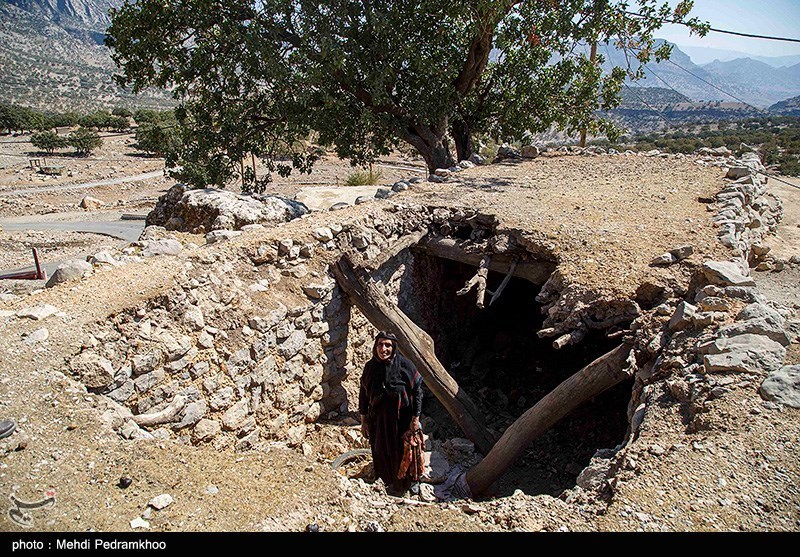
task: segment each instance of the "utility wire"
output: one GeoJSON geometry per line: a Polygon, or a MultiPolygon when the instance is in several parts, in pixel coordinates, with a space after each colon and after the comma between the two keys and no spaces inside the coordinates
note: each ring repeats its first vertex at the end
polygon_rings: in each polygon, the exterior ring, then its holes
{"type": "MultiPolygon", "coordinates": [[[[669,128],[671,124],[668,120],[663,113],[654,108],[646,101],[642,95],[637,92],[623,80],[623,85],[630,91],[634,93],[644,105],[659,116],[669,128]]],[[[609,61],[614,64],[607,44],[603,44],[604,48],[609,61]]],[[[640,85],[637,89],[641,89],[640,85]]]]}
{"type": "Polygon", "coordinates": [[[666,61],[672,64],[701,81],[721,92],[742,103],[762,113],[769,114],[768,112],[752,105],[730,93],[724,90],[712,83],[699,76],[668,58],[666,61]]]}
{"type": "Polygon", "coordinates": [[[771,174],[757,170],[754,171],[758,173],[773,179],[777,181],[795,188],[800,189],[800,186],[797,185],[781,179],[771,174]]]}
{"type": "MultiPolygon", "coordinates": [[[[708,31],[745,37],[788,42],[800,43],[800,39],[753,34],[727,30],[710,27],[708,31]]],[[[622,13],[646,19],[655,20],[690,27],[687,23],[675,20],[667,19],[663,19],[645,15],[637,12],[623,11],[622,13]]]]}
{"type": "MultiPolygon", "coordinates": [[[[670,57],[665,60],[692,76],[728,96],[755,110],[764,114],[770,115],[768,111],[757,107],[741,99],[703,78],[694,73],[673,61],[670,57]]],[[[654,75],[663,82],[666,83],[663,79],[658,76],[654,71],[645,64],[643,64],[645,68],[649,70],[654,75]]],[[[666,85],[675,91],[669,84],[666,85]]]]}

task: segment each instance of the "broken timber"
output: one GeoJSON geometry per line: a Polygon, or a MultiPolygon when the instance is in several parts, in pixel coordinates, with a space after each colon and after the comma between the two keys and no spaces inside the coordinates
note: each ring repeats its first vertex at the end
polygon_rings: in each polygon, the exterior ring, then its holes
{"type": "Polygon", "coordinates": [[[488,453],[495,440],[485,427],[483,418],[475,405],[466,393],[448,373],[435,356],[433,340],[379,290],[355,269],[347,256],[343,256],[331,269],[340,287],[371,323],[380,330],[389,330],[396,334],[404,354],[417,368],[424,380],[425,384],[443,405],[466,435],[483,454],[488,453]]]}
{"type": "Polygon", "coordinates": [[[630,377],[634,371],[626,365],[630,350],[630,346],[623,344],[595,360],[564,381],[512,424],[483,459],[466,473],[466,481],[472,496],[482,493],[504,474],[531,443],[558,421],[586,401],[630,377]]]}
{"type": "Polygon", "coordinates": [[[420,242],[420,240],[428,234],[427,228],[423,228],[419,230],[406,235],[377,256],[374,260],[364,262],[364,267],[370,270],[377,270],[390,259],[394,257],[404,250],[420,242]]]}
{"type": "MultiPolygon", "coordinates": [[[[541,285],[545,283],[555,269],[555,263],[543,261],[522,261],[517,259],[518,255],[504,254],[492,254],[491,259],[488,266],[490,270],[506,274],[510,273],[515,276],[525,279],[534,284],[541,285]]],[[[467,251],[459,242],[450,238],[433,238],[426,241],[420,242],[415,248],[431,255],[475,266],[479,266],[485,254],[478,252],[467,251]]],[[[469,241],[464,244],[469,246],[469,241]]]]}
{"type": "Polygon", "coordinates": [[[463,288],[455,293],[459,296],[467,294],[476,284],[477,286],[477,299],[476,304],[478,308],[483,309],[484,307],[484,300],[486,289],[488,272],[491,261],[490,256],[484,256],[481,261],[477,272],[466,284],[463,288]]]}

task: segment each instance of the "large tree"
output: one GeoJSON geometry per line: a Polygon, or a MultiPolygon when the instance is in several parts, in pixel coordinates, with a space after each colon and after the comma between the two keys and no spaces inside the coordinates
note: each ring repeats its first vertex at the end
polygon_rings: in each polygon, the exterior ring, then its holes
{"type": "MultiPolygon", "coordinates": [[[[239,162],[250,153],[265,160],[271,170],[287,174],[293,167],[306,172],[314,162],[314,155],[302,149],[300,141],[315,131],[321,144],[334,144],[338,155],[358,165],[365,165],[404,141],[418,150],[431,170],[471,157],[475,133],[489,133],[495,137],[518,137],[522,132],[545,130],[554,124],[563,129],[615,132],[610,124],[594,117],[597,109],[615,106],[625,70],[603,76],[599,63],[589,61],[587,44],[614,39],[619,46],[643,60],[668,53],[654,51],[653,33],[665,20],[686,21],[692,2],[682,1],[674,9],[656,0],[637,0],[632,9],[625,0],[420,0],[416,1],[196,0],[140,0],[114,11],[106,40],[123,72],[118,81],[137,90],[152,86],[170,88],[180,104],[176,113],[184,128],[183,149],[170,164],[180,165],[196,185],[221,185],[239,172],[239,162]],[[455,142],[455,157],[447,138],[455,142]]],[[[689,22],[702,32],[698,21],[689,22]]]]}

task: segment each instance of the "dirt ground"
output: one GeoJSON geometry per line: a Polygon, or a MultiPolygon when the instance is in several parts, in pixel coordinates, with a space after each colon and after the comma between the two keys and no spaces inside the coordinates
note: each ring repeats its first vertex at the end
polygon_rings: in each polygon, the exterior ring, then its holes
{"type": "MultiPolygon", "coordinates": [[[[55,492],[56,504],[32,512],[34,531],[132,531],[131,521],[142,515],[152,497],[167,493],[175,502],[150,517],[150,531],[300,531],[313,522],[325,531],[369,530],[371,522],[393,531],[797,531],[800,527],[800,410],[763,405],[754,386],[740,385],[709,409],[707,430],[690,434],[672,406],[656,408],[618,479],[613,500],[607,508],[519,492],[493,501],[425,504],[391,498],[368,483],[356,481],[345,487],[322,455],[306,455],[276,441],[268,452],[221,452],[164,441],[122,441],[102,423],[103,402],[66,376],[65,359],[79,350],[93,324],[114,312],[136,307],[172,287],[179,266],[166,256],[131,267],[109,269],[79,284],[16,297],[0,298],[0,310],[10,312],[39,302],[63,309],[46,345],[28,346],[24,340],[42,325],[33,321],[0,319],[0,416],[17,419],[18,431],[0,442],[0,495],[35,501],[55,492]],[[119,487],[122,476],[133,480],[128,488],[119,487]]],[[[501,227],[518,230],[533,243],[549,243],[569,275],[587,288],[630,295],[654,271],[647,262],[667,249],[692,242],[697,258],[725,257],[700,198],[716,193],[724,183],[722,169],[697,167],[691,160],[620,157],[542,157],[532,161],[486,166],[461,173],[458,184],[418,186],[396,198],[396,202],[477,207],[483,212],[503,215],[501,227]]],[[[94,213],[146,212],[172,182],[162,177],[123,184],[44,190],[141,174],[159,169],[160,161],[141,158],[130,148],[131,136],[110,136],[103,150],[90,160],[64,159],[73,169],[73,176],[44,179],[29,170],[24,143],[0,143],[0,217],[72,212],[85,194],[100,198],[108,205],[94,213]],[[15,196],[14,190],[41,188],[41,192],[15,196]]],[[[2,232],[0,238],[3,267],[21,263],[29,246],[79,252],[102,249],[110,238],[71,232],[44,234],[2,232]]],[[[276,191],[289,196],[306,184],[334,184],[352,171],[346,164],[330,160],[314,174],[276,185],[276,191]]],[[[800,254],[800,243],[792,231],[799,225],[797,198],[785,203],[786,213],[773,253],[800,254]]],[[[783,303],[793,302],[785,293],[798,283],[796,266],[779,273],[758,273],[760,287],[783,303]]],[[[418,174],[419,163],[398,158],[385,163],[402,169],[383,168],[386,183],[418,174]]],[[[321,226],[338,218],[337,212],[321,212],[308,221],[321,226]]],[[[323,436],[328,427],[355,431],[358,426],[315,424],[316,434],[323,436]]],[[[22,530],[2,513],[0,531],[22,530]]],[[[790,347],[787,363],[800,363],[797,345],[790,347]]],[[[343,210],[351,213],[364,212],[377,202],[343,210]]],[[[7,281],[0,281],[0,293],[13,289],[7,281]]],[[[228,250],[256,240],[239,239],[228,250]]]]}

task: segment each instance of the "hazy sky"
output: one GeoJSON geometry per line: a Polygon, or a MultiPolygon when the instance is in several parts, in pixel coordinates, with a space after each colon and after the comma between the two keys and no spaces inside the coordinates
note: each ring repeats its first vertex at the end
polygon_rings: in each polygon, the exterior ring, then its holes
{"type": "MultiPolygon", "coordinates": [[[[712,27],[733,31],[755,34],[794,38],[800,38],[800,0],[694,0],[694,8],[691,13],[702,20],[710,23],[712,27]]],[[[754,39],[710,32],[703,39],[694,35],[690,37],[688,28],[669,24],[657,32],[657,36],[666,39],[679,45],[702,46],[719,49],[738,51],[754,55],[775,56],[800,54],[800,43],[783,42],[759,39],[754,39]]],[[[676,4],[676,0],[669,0],[672,5],[676,4]]]]}

